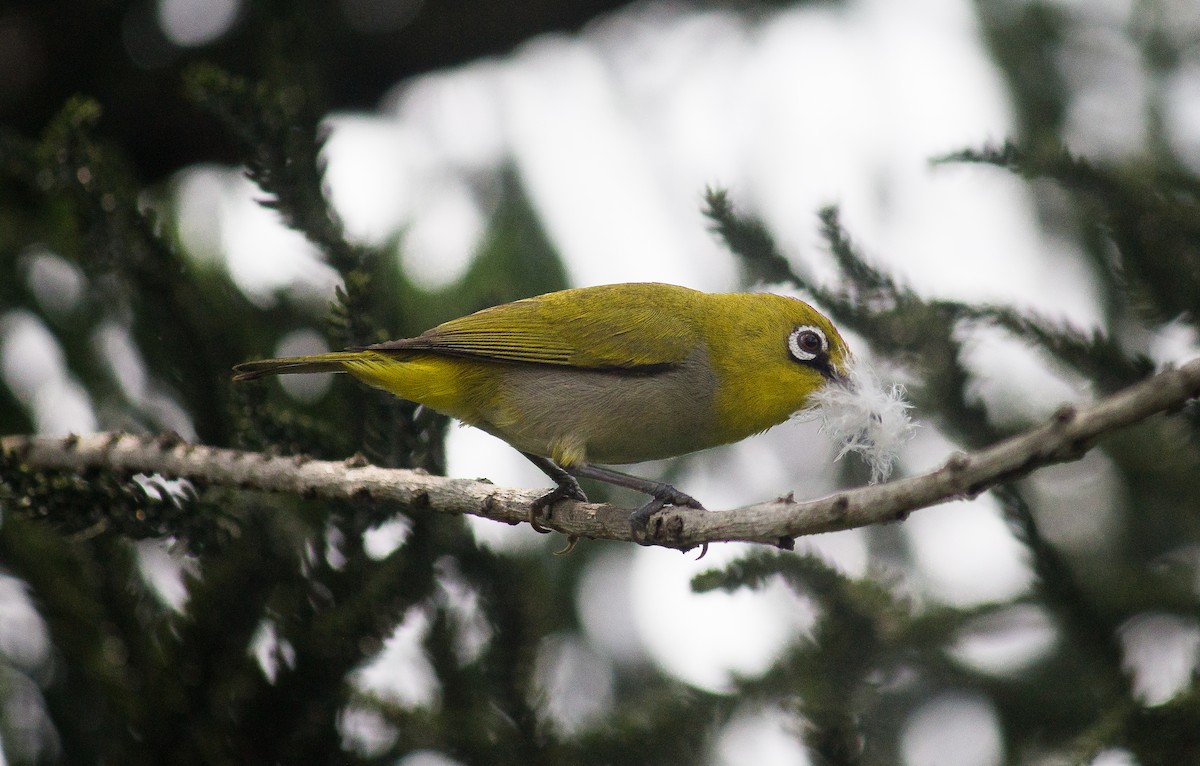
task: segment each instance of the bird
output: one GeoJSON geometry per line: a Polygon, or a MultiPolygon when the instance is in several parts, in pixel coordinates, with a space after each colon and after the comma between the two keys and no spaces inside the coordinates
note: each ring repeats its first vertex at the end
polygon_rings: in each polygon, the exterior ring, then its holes
{"type": "Polygon", "coordinates": [[[531,504],[527,521],[541,533],[540,514],[562,499],[588,500],[577,479],[584,478],[635,490],[651,498],[629,516],[634,539],[642,540],[651,517],[668,505],[703,509],[701,502],[672,486],[608,467],[677,456],[738,441],[769,429],[809,406],[817,393],[830,387],[850,388],[853,356],[831,321],[803,300],[765,292],[709,293],[664,283],[627,283],[565,289],[494,306],[440,324],[419,335],[336,352],[244,362],[234,367],[235,382],[291,373],[346,372],[366,384],[444,414],[503,439],[552,479],[556,487],[531,504]]]}

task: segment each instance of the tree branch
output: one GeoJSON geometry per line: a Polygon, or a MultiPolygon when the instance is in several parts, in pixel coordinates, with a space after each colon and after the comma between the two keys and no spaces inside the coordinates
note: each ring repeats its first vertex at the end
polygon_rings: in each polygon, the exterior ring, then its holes
{"type": "MultiPolygon", "coordinates": [[[[672,507],[651,519],[648,543],[685,550],[708,542],[749,541],[790,548],[794,537],[904,519],[912,511],[949,501],[971,498],[997,484],[1019,478],[1042,466],[1079,459],[1102,435],[1140,421],[1156,413],[1176,410],[1200,394],[1200,359],[1196,359],[1179,368],[1165,371],[1084,408],[1066,405],[1047,423],[970,454],[958,453],[932,472],[883,484],[842,491],[824,498],[799,502],[789,497],[726,511],[703,511],[672,507]]],[[[515,525],[526,520],[529,506],[542,492],[496,487],[485,480],[450,479],[412,470],[368,466],[361,457],[333,463],[300,457],[280,457],[186,443],[173,435],[159,436],[101,433],[84,436],[53,437],[11,436],[0,438],[0,448],[32,468],[74,470],[101,467],[122,472],[160,474],[188,479],[198,483],[346,501],[374,500],[449,513],[469,514],[515,525]]],[[[554,506],[543,526],[574,537],[632,541],[628,510],[605,504],[563,502],[554,506]]]]}

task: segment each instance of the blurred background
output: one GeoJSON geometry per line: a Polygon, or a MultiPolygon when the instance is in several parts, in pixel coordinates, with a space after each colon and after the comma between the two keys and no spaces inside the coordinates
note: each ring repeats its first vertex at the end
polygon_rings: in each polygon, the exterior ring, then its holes
{"type": "MultiPolygon", "coordinates": [[[[488,305],[569,286],[660,280],[711,291],[769,289],[803,297],[828,312],[882,378],[905,384],[920,429],[899,460],[903,476],[1042,421],[1064,402],[1087,402],[1196,355],[1200,280],[1200,9],[1193,0],[1158,1],[522,2],[387,0],[11,0],[0,7],[0,433],[171,432],[204,443],[339,459],[360,451],[374,462],[539,488],[547,479],[503,442],[328,375],[233,387],[227,370],[246,358],[307,353],[407,335],[488,305]],[[733,209],[716,206],[709,189],[727,190],[733,209]]],[[[99,471],[80,477],[33,471],[8,456],[0,467],[0,740],[5,763],[607,763],[999,765],[1200,763],[1200,478],[1195,407],[1107,438],[1081,461],[1040,471],[973,500],[920,511],[901,524],[800,539],[793,554],[716,544],[705,557],[590,540],[557,558],[563,540],[483,521],[370,503],[348,507],[99,471]]],[[[802,500],[866,482],[866,470],[838,452],[814,422],[792,422],[740,444],[634,470],[671,481],[716,510],[793,494],[802,500]]],[[[593,499],[638,502],[589,486],[593,499]]]]}

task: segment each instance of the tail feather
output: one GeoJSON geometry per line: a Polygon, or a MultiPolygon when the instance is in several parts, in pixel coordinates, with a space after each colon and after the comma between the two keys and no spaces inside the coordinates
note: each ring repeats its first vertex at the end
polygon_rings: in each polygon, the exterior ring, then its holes
{"type": "Polygon", "coordinates": [[[242,363],[235,366],[233,380],[238,381],[252,380],[269,375],[330,372],[345,372],[345,362],[360,360],[365,356],[362,351],[346,351],[316,355],[260,360],[242,363]]]}

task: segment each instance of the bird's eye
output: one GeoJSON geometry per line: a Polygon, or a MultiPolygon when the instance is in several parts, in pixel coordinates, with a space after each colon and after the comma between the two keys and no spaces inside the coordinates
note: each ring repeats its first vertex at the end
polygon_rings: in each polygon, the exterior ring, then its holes
{"type": "Polygon", "coordinates": [[[792,356],[799,361],[810,361],[814,359],[820,354],[828,350],[828,344],[825,335],[819,328],[811,326],[801,326],[793,330],[789,337],[789,350],[792,356]]]}

